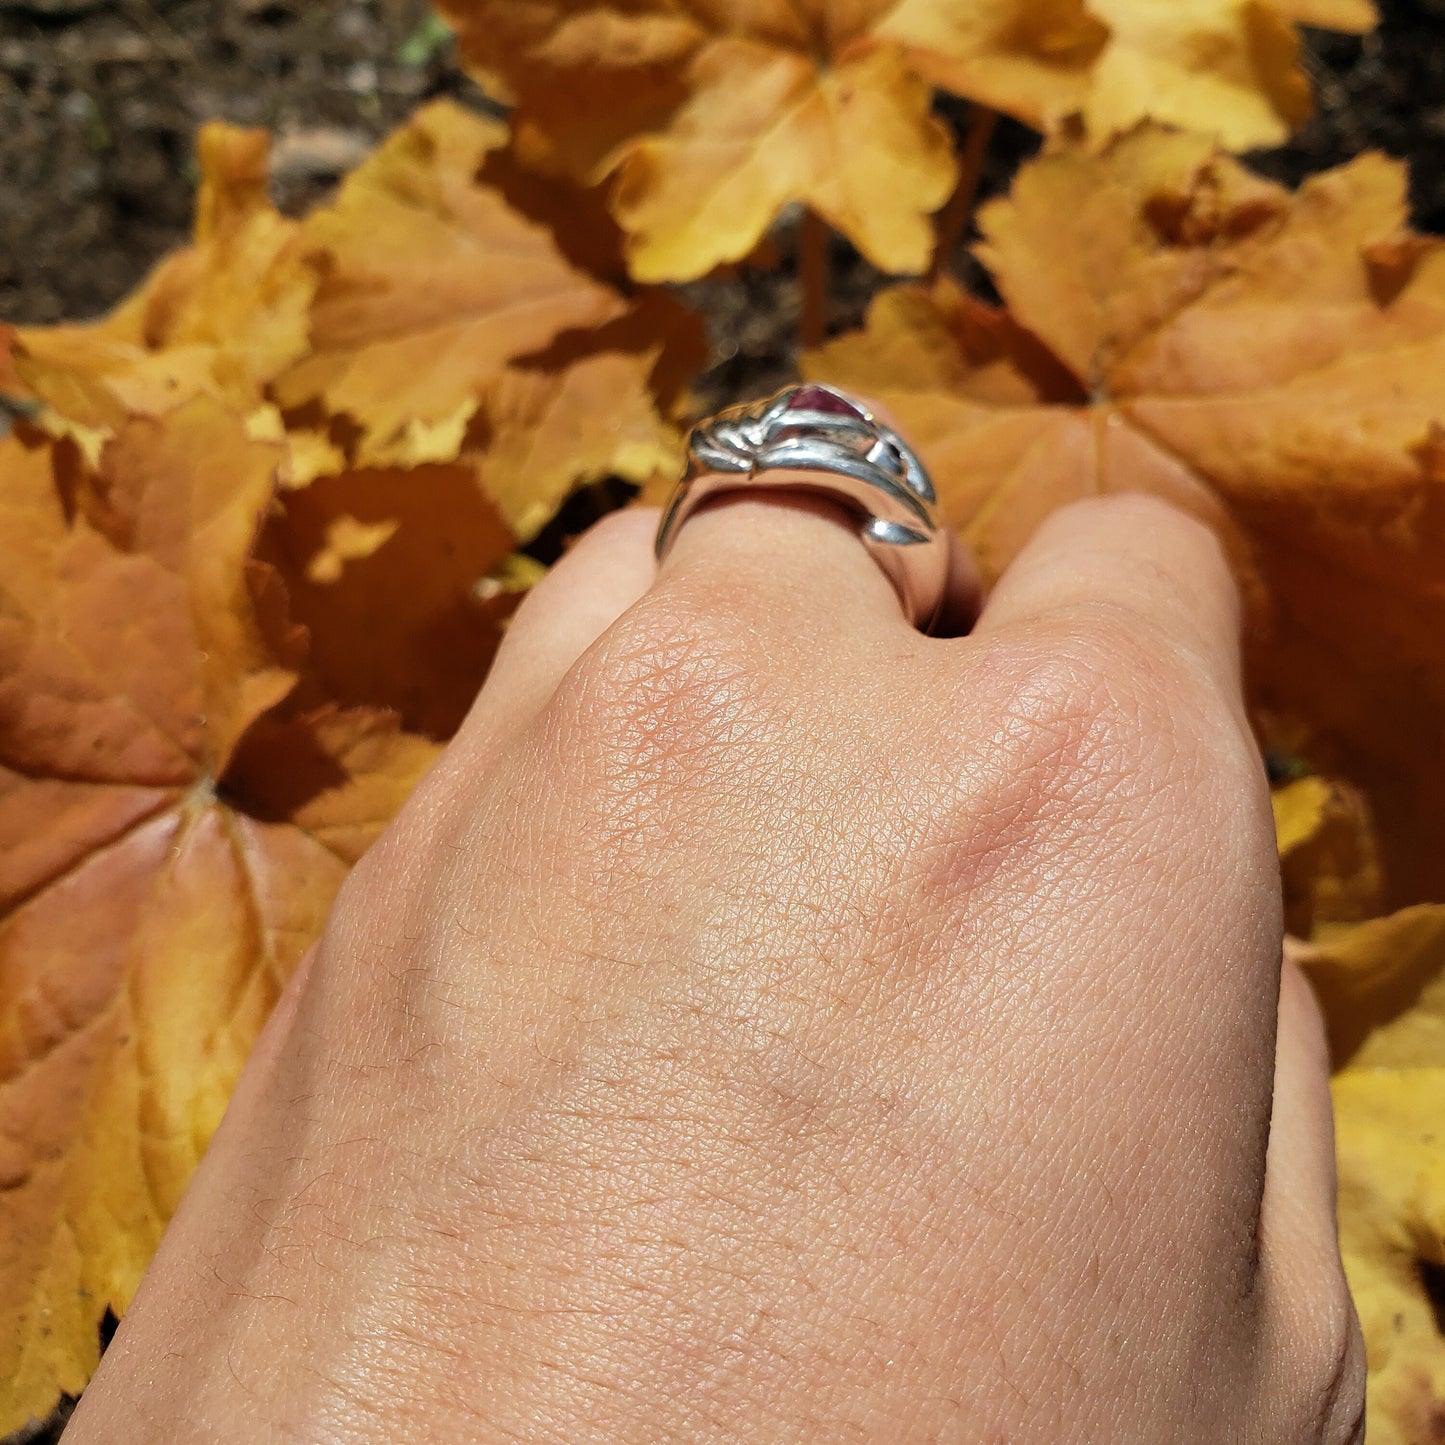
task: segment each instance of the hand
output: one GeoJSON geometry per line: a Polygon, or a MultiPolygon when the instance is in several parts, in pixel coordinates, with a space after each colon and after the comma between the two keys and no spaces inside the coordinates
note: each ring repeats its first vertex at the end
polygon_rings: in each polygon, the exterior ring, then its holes
{"type": "Polygon", "coordinates": [[[1337,1249],[1326,1045],[1306,984],[1282,965],[1280,908],[1267,787],[1242,706],[1236,593],[1211,534],[1157,502],[1121,496],[1058,512],[1015,560],[968,637],[920,636],[851,532],[820,503],[729,499],[690,520],[656,579],[651,511],[612,517],[587,536],[525,602],[463,732],[344,889],[319,947],[278,1008],[213,1147],[67,1436],[67,1444],[158,1441],[1357,1441],[1362,1430],[1363,1353],[1337,1249]]]}

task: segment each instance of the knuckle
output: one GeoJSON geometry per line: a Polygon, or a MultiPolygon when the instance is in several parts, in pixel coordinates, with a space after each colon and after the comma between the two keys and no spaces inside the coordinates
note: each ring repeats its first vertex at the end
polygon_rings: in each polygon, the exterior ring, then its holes
{"type": "Polygon", "coordinates": [[[1232,739],[1248,745],[1239,711],[1199,653],[1181,644],[1145,612],[1117,600],[1097,599],[1070,604],[1048,623],[1047,644],[1068,661],[1079,685],[1121,737],[1132,723],[1134,742],[1165,747],[1165,756],[1155,761],[1177,762],[1180,755],[1232,739]]]}
{"type": "Polygon", "coordinates": [[[545,750],[588,790],[615,801],[620,790],[634,796],[688,791],[746,771],[758,736],[762,708],[753,670],[737,637],[711,611],[671,597],[665,601],[644,598],[607,631],[562,680],[544,717],[545,750]]]}
{"type": "Polygon", "coordinates": [[[1067,647],[1054,647],[1033,633],[1026,639],[998,639],[959,680],[957,699],[944,705],[945,716],[965,719],[957,746],[943,750],[943,772],[926,794],[922,850],[931,882],[946,895],[968,898],[978,886],[1040,861],[1045,854],[1067,849],[1096,832],[1103,809],[1114,807],[1136,771],[1135,756],[1144,744],[1136,723],[1105,670],[1071,639],[1067,647]]]}
{"type": "Polygon", "coordinates": [[[1132,636],[1111,607],[1089,605],[1036,631],[1028,644],[1015,644],[1001,662],[1008,699],[1003,714],[1009,725],[1009,740],[1019,745],[1020,759],[1036,789],[1047,796],[1093,802],[1113,791],[1121,780],[1146,768],[1167,766],[1166,747],[1171,738],[1171,689],[1151,651],[1132,636]]]}
{"type": "Polygon", "coordinates": [[[1140,632],[1136,619],[1114,605],[1089,603],[992,638],[973,666],[960,671],[945,715],[973,720],[946,765],[943,807],[934,810],[928,852],[937,859],[939,845],[954,888],[961,873],[993,872],[1002,860],[1075,847],[1106,848],[1122,840],[1138,844],[1147,830],[1152,851],[1200,844],[1205,831],[1237,853],[1243,841],[1232,830],[1246,828],[1253,858],[1256,810],[1239,808],[1241,770],[1255,769],[1251,747],[1225,701],[1217,697],[1198,671],[1140,632]]]}

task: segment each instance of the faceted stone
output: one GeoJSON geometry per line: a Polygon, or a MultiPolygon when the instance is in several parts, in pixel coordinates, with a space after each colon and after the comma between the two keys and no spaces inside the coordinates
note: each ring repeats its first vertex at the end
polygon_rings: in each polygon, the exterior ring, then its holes
{"type": "Polygon", "coordinates": [[[797,389],[789,399],[788,409],[819,412],[853,417],[861,421],[867,421],[866,413],[862,409],[827,389],[814,385],[806,385],[797,389]]]}

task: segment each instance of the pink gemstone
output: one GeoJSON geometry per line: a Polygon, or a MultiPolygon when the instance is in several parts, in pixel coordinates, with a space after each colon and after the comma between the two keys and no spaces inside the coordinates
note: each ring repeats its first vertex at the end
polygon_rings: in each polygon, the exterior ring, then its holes
{"type": "Polygon", "coordinates": [[[860,420],[866,420],[866,414],[862,409],[843,398],[820,386],[802,386],[795,391],[789,401],[789,410],[804,410],[855,417],[860,420]]]}

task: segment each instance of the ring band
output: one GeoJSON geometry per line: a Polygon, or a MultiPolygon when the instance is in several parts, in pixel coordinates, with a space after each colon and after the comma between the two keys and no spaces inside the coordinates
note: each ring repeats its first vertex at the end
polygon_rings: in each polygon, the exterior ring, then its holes
{"type": "Polygon", "coordinates": [[[698,423],[689,436],[687,469],[668,502],[658,529],[654,552],[661,562],[687,518],[711,495],[753,490],[810,491],[840,502],[860,520],[859,538],[895,588],[906,617],[926,632],[942,607],[949,567],[947,536],[941,527],[936,492],[920,460],[900,437],[855,400],[833,387],[808,384],[788,388],[763,401],[732,407],[698,423]],[[781,471],[813,473],[815,480],[777,474],[781,471]]]}

